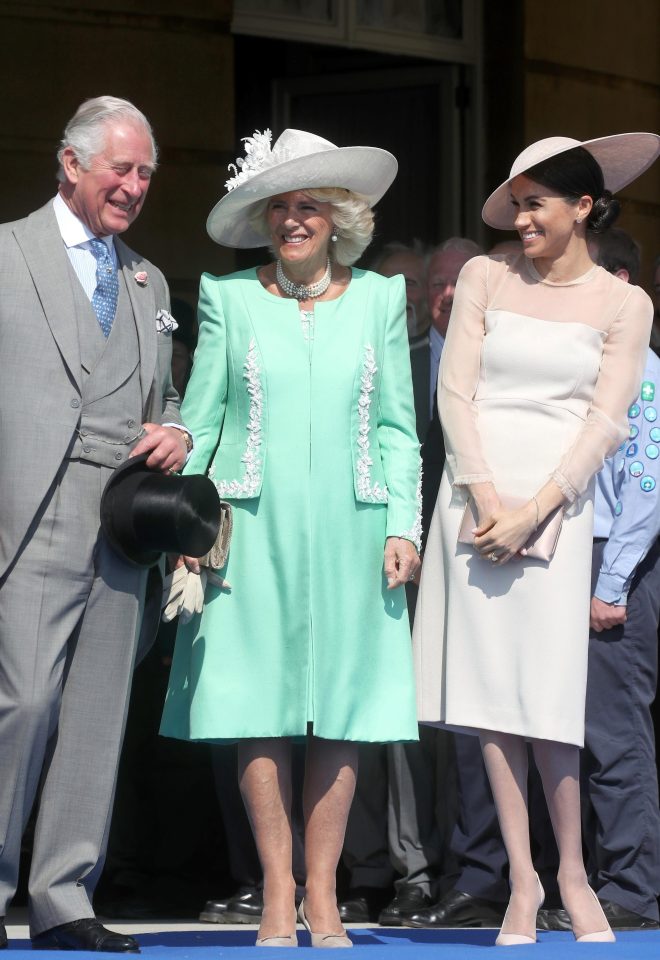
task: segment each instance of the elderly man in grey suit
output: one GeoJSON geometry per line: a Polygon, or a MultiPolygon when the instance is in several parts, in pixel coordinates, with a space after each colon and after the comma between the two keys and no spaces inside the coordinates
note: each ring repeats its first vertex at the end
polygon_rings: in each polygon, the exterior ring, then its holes
{"type": "Polygon", "coordinates": [[[67,127],[59,150],[58,196],[26,219],[0,227],[0,349],[4,364],[0,388],[0,815],[0,946],[8,945],[3,920],[16,886],[22,833],[41,782],[29,886],[31,939],[35,948],[140,952],[136,940],[107,931],[95,918],[91,898],[102,865],[146,584],[146,573],[115,554],[99,528],[99,504],[107,479],[131,454],[148,453],[147,465],[160,471],[178,471],[192,442],[178,416],[179,401],[170,379],[171,327],[167,286],[160,272],[117,239],[140,214],[157,161],[150,123],[131,103],[107,96],[83,102],[67,127]]]}

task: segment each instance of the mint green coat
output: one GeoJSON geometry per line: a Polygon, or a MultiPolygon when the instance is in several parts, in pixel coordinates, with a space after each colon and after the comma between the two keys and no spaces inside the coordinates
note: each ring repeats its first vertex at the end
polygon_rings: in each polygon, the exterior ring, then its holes
{"type": "Polygon", "coordinates": [[[404,588],[387,591],[382,567],[386,536],[402,536],[418,544],[421,532],[419,450],[415,426],[402,277],[386,278],[355,268],[347,291],[336,300],[316,303],[312,327],[302,321],[297,302],[269,295],[252,269],[225,277],[202,276],[199,343],[181,415],[194,436],[194,449],[185,473],[208,473],[234,510],[234,533],[224,574],[232,590],[207,587],[203,613],[179,628],[161,732],[182,739],[207,740],[305,735],[310,722],[317,737],[340,740],[388,741],[417,739],[417,729],[409,628],[404,588]]]}

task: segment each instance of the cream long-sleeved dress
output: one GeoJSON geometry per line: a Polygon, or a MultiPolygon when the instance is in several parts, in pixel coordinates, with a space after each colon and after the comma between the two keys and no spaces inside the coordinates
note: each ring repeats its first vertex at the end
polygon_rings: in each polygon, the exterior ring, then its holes
{"type": "Polygon", "coordinates": [[[593,478],[603,461],[628,436],[626,409],[638,393],[652,317],[652,302],[641,289],[622,282],[597,266],[569,284],[544,281],[524,255],[505,257],[479,257],[467,262],[459,279],[440,372],[439,404],[447,451],[446,468],[428,537],[413,634],[420,721],[474,732],[485,729],[583,745],[589,620],[593,478]],[[555,555],[549,563],[526,559],[495,567],[457,539],[469,483],[492,481],[499,493],[530,497],[551,477],[559,484],[569,503],[555,555]]]}

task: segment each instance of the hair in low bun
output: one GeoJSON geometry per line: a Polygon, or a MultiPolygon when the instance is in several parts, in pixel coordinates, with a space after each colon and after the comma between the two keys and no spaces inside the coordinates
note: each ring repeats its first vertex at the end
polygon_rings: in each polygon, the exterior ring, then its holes
{"type": "Polygon", "coordinates": [[[619,215],[621,207],[619,201],[613,196],[609,190],[604,190],[602,195],[594,201],[591,211],[587,220],[587,227],[593,234],[601,234],[614,224],[619,215]]]}
{"type": "Polygon", "coordinates": [[[598,163],[591,153],[582,147],[576,147],[549,158],[524,172],[527,177],[555,191],[564,197],[568,203],[577,203],[580,197],[587,195],[593,199],[592,209],[587,220],[587,228],[594,233],[601,233],[614,223],[620,211],[620,204],[605,187],[602,171],[598,163]]]}

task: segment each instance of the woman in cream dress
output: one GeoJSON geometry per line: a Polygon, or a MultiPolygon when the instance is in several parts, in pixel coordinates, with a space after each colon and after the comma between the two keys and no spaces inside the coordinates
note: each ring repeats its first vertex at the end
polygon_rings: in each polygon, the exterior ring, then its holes
{"type": "Polygon", "coordinates": [[[658,152],[658,137],[633,133],[586,143],[553,137],[528,147],[516,161],[509,179],[487,200],[483,216],[491,226],[519,231],[523,254],[474,258],[462,269],[440,370],[439,404],[447,451],[447,464],[427,542],[414,632],[420,720],[479,735],[510,864],[511,899],[497,943],[501,946],[535,941],[535,915],[544,895],[531,861],[526,796],[528,738],[541,774],[560,854],[559,887],[577,939],[614,939],[597,900],[588,886],[581,851],[577,750],[583,745],[589,616],[593,478],[603,461],[627,436],[626,409],[638,392],[653,310],[648,297],[595,265],[588,256],[586,232],[603,230],[617,217],[618,205],[611,195],[649,166],[658,152]],[[541,523],[558,509],[566,510],[556,551],[549,563],[525,556],[525,545],[541,523]],[[478,517],[473,546],[456,542],[468,497],[478,517]],[[522,506],[505,510],[499,497],[518,497],[522,506]]]}

